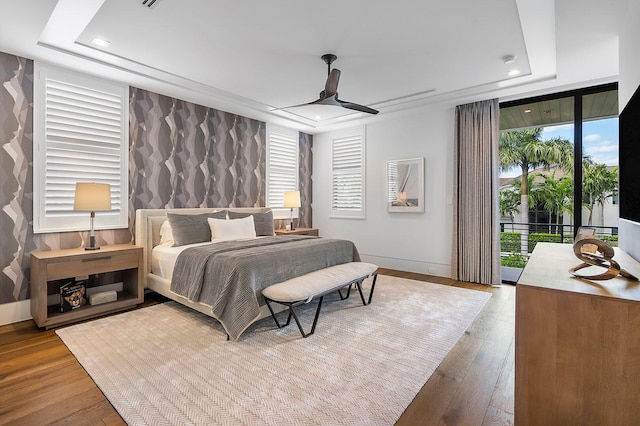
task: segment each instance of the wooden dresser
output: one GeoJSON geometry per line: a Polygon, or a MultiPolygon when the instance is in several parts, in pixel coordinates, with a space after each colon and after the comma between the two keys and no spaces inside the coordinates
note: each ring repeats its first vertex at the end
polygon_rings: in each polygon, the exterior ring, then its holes
{"type": "MultiPolygon", "coordinates": [[[[522,425],[617,425],[637,425],[640,420],[640,282],[627,280],[621,277],[605,281],[591,281],[572,277],[567,269],[581,262],[574,256],[572,245],[564,244],[538,243],[517,284],[516,293],[515,368],[515,425],[522,425]]],[[[640,264],[617,248],[614,258],[625,269],[640,278],[640,264]]]]}

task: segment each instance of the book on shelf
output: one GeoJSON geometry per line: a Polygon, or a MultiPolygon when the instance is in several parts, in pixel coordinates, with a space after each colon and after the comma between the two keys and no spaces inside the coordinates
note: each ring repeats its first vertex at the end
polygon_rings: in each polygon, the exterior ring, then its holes
{"type": "Polygon", "coordinates": [[[87,304],[86,290],[87,284],[87,280],[82,280],[78,281],[74,280],[71,280],[60,287],[60,312],[67,312],[81,307],[87,304]]]}

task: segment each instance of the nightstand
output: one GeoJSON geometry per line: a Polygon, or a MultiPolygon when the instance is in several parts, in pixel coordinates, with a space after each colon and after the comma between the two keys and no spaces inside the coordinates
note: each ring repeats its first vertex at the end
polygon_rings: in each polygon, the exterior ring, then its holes
{"type": "Polygon", "coordinates": [[[275,234],[278,235],[301,235],[318,236],[318,229],[314,228],[297,228],[293,230],[291,230],[279,229],[275,230],[275,234]]]}
{"type": "Polygon", "coordinates": [[[36,252],[31,252],[31,281],[30,285],[31,293],[31,313],[36,324],[40,327],[49,328],[93,317],[134,307],[144,301],[142,269],[143,252],[142,247],[127,244],[101,246],[100,250],[88,251],[81,248],[36,252]],[[57,297],[55,305],[48,302],[48,286],[51,281],[70,279],[78,277],[87,277],[91,275],[122,271],[122,290],[117,292],[117,300],[95,305],[88,304],[66,312],[60,312],[60,303],[57,297]]]}

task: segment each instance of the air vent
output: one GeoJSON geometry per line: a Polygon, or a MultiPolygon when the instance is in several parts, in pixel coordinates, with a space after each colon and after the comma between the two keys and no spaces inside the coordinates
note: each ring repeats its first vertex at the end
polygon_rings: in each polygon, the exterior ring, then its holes
{"type": "Polygon", "coordinates": [[[142,3],[142,5],[144,5],[150,8],[158,1],[156,0],[143,0],[142,3]]]}

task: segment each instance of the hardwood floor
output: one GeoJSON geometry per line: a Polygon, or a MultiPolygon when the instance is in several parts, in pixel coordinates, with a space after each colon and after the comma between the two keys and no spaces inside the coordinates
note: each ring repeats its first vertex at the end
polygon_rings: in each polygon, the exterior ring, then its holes
{"type": "Polygon", "coordinates": [[[402,277],[483,291],[492,292],[492,297],[483,310],[429,379],[397,422],[398,426],[430,425],[514,425],[514,372],[515,302],[515,286],[507,285],[497,288],[424,275],[382,270],[380,272],[402,277]]]}
{"type": "MultiPolygon", "coordinates": [[[[513,425],[514,363],[514,319],[515,287],[507,285],[495,288],[424,275],[381,269],[382,274],[491,292],[493,296],[471,326],[427,382],[398,421],[396,425],[513,425]]],[[[53,330],[44,331],[37,328],[33,320],[0,326],[0,424],[31,425],[57,424],[74,425],[124,425],[123,421],[53,330]]],[[[164,301],[160,296],[152,293],[145,296],[144,307],[164,301]]]]}

